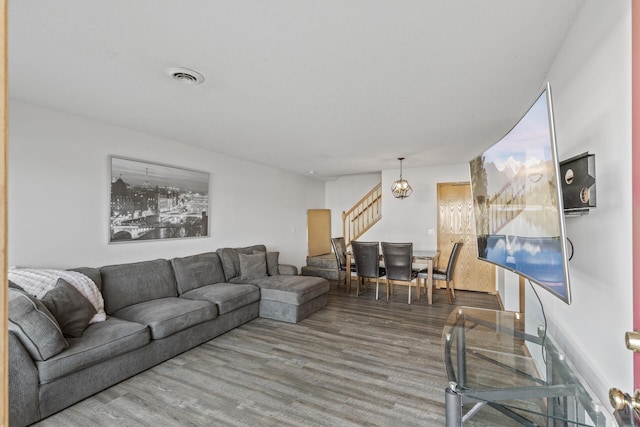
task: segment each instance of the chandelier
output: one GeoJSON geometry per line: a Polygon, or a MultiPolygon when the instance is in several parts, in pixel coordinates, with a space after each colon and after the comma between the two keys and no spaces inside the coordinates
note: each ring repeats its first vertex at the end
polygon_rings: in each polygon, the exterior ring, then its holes
{"type": "Polygon", "coordinates": [[[393,196],[396,198],[403,199],[409,197],[413,190],[408,181],[402,178],[402,161],[404,160],[404,156],[397,159],[400,161],[400,179],[394,182],[391,188],[393,196]]]}

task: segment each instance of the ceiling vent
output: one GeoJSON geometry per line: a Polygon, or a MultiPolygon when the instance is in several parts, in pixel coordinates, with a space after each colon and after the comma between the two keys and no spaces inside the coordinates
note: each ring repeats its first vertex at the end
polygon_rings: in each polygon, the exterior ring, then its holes
{"type": "Polygon", "coordinates": [[[173,79],[185,84],[195,85],[203,83],[205,79],[203,75],[193,70],[186,68],[171,68],[166,71],[173,79]]]}

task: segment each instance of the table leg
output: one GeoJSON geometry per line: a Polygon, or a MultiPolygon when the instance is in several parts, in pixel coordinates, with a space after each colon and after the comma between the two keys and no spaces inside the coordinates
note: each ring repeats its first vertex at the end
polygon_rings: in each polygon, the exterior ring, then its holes
{"type": "Polygon", "coordinates": [[[349,296],[350,293],[351,281],[351,256],[350,254],[346,254],[346,263],[345,280],[345,284],[346,292],[349,296]]]}
{"type": "Polygon", "coordinates": [[[445,405],[446,427],[458,427],[463,425],[462,420],[462,399],[461,395],[452,389],[452,387],[447,387],[445,390],[445,405]]]}
{"type": "Polygon", "coordinates": [[[432,304],[433,292],[433,259],[429,259],[428,264],[428,277],[426,281],[427,287],[427,294],[428,304],[430,305],[432,304]]]}

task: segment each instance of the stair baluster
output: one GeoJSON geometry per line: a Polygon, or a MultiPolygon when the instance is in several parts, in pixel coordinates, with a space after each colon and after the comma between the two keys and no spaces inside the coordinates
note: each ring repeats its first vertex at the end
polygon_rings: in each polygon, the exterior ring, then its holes
{"type": "Polygon", "coordinates": [[[348,248],[352,240],[356,240],[382,218],[382,197],[381,182],[366,195],[351,208],[342,214],[343,226],[343,235],[348,248]]]}

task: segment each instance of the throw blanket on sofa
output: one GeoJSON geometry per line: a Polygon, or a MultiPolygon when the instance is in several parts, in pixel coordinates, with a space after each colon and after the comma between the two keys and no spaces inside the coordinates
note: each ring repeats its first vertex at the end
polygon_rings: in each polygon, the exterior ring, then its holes
{"type": "Polygon", "coordinates": [[[73,271],[46,269],[12,269],[8,271],[8,279],[39,299],[41,299],[51,290],[55,287],[60,278],[66,281],[80,292],[93,305],[97,312],[89,323],[94,323],[101,322],[106,320],[106,314],[104,310],[104,302],[102,296],[95,283],[86,275],[73,271]]]}

